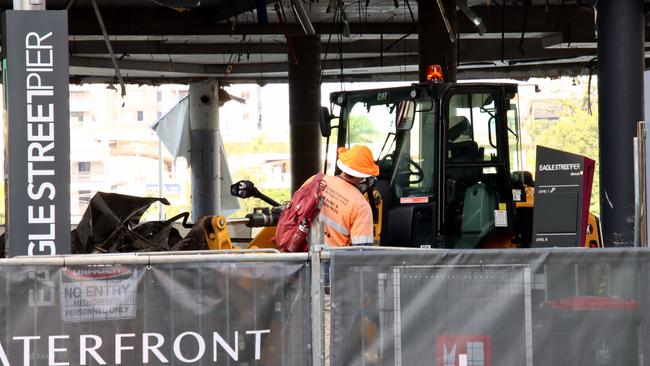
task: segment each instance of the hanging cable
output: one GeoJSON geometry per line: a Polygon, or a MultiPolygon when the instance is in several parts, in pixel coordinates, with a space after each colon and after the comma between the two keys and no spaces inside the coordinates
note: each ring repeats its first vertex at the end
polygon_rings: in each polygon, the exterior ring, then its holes
{"type": "Polygon", "coordinates": [[[382,51],[385,52],[389,51],[391,48],[401,41],[405,39],[414,33],[415,33],[416,29],[417,23],[416,21],[408,0],[405,0],[405,3],[408,10],[410,14],[412,22],[412,27],[411,31],[398,39],[394,41],[385,48],[382,48],[382,51]]]}
{"type": "Polygon", "coordinates": [[[380,67],[383,67],[383,58],[384,54],[383,45],[384,36],[382,32],[380,35],[380,67]]]}
{"type": "Polygon", "coordinates": [[[448,18],[441,0],[436,0],[439,10],[441,16],[445,26],[448,34],[450,38],[450,42],[453,43],[455,42],[454,30],[452,28],[448,18]]]}
{"type": "Polygon", "coordinates": [[[413,34],[411,31],[410,33],[408,33],[398,39],[394,41],[388,46],[384,49],[383,48],[383,52],[387,52],[388,51],[394,46],[401,41],[413,34]]]}
{"type": "Polygon", "coordinates": [[[293,65],[298,64],[297,56],[287,27],[284,14],[283,6],[276,4],[274,5],[274,9],[278,17],[278,20],[280,24],[286,40],[290,59],[293,65]]]}
{"type": "Polygon", "coordinates": [[[414,14],[410,5],[409,0],[404,0],[405,3],[407,7],[410,14],[411,19],[413,23],[417,23],[416,22],[414,15],[414,14]]]}
{"type": "Polygon", "coordinates": [[[594,58],[589,61],[588,61],[587,65],[589,68],[588,84],[587,95],[587,101],[588,113],[591,117],[592,113],[591,92],[591,87],[593,74],[596,69],[597,69],[598,65],[598,59],[599,58],[595,57],[594,58]]]}
{"type": "Polygon", "coordinates": [[[350,31],[350,27],[346,11],[344,5],[343,1],[339,1],[339,8],[340,12],[339,15],[341,20],[342,28],[341,32],[342,36],[346,38],[350,38],[351,33],[350,31]]]}
{"type": "Polygon", "coordinates": [[[523,0],[522,3],[522,7],[523,15],[522,19],[523,23],[522,26],[522,30],[520,38],[518,50],[519,50],[520,54],[524,53],[523,45],[525,37],[526,30],[528,18],[528,11],[527,13],[528,4],[529,0],[523,0]]]}
{"type": "MultiPolygon", "coordinates": [[[[324,54],[323,59],[321,62],[321,80],[323,80],[323,77],[325,69],[328,53],[333,33],[334,32],[330,31],[326,45],[324,54]]],[[[329,29],[334,29],[334,25],[336,24],[336,10],[333,16],[331,24],[333,26],[329,29]]]]}
{"type": "Polygon", "coordinates": [[[315,30],[303,5],[301,0],[290,0],[294,15],[295,18],[298,22],[303,30],[305,34],[310,36],[315,35],[315,30]]]}
{"type": "Polygon", "coordinates": [[[126,94],[126,90],[117,61],[115,54],[108,36],[106,28],[96,2],[95,0],[91,0],[91,3],[100,27],[114,68],[115,70],[115,76],[120,85],[121,89],[121,97],[124,98],[126,94]]]}
{"type": "Polygon", "coordinates": [[[505,0],[502,0],[501,5],[501,40],[500,44],[501,62],[505,62],[505,0]]]}
{"type": "MultiPolygon", "coordinates": [[[[345,89],[344,88],[344,73],[343,52],[343,37],[342,33],[338,33],[338,46],[339,56],[340,78],[340,82],[341,90],[345,89]]],[[[343,23],[341,23],[341,27],[343,27],[343,23]]]]}
{"type": "Polygon", "coordinates": [[[344,21],[343,17],[344,13],[343,7],[344,5],[342,0],[337,0],[337,9],[339,29],[338,38],[338,48],[339,70],[339,75],[340,87],[342,91],[344,88],[344,75],[343,52],[343,43],[344,21]]]}

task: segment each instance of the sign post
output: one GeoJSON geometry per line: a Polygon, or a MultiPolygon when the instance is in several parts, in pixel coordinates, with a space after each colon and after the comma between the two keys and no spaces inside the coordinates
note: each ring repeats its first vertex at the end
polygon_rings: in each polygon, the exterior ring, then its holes
{"type": "Polygon", "coordinates": [[[595,165],[595,161],[583,156],[539,146],[536,153],[536,166],[535,203],[533,221],[533,247],[550,247],[583,246],[585,241],[587,223],[593,178],[595,165]]]}
{"type": "Polygon", "coordinates": [[[66,254],[70,252],[70,193],[69,76],[67,11],[34,11],[6,10],[2,16],[2,58],[4,97],[6,244],[6,256],[66,254]]]}

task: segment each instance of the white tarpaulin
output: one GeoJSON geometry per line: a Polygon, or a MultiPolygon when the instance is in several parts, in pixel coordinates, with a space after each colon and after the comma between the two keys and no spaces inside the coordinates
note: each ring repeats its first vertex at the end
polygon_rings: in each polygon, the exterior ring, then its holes
{"type": "MultiPolygon", "coordinates": [[[[153,124],[151,127],[156,132],[160,139],[170,152],[173,158],[184,157],[190,166],[190,149],[191,141],[190,137],[189,112],[189,98],[185,96],[170,110],[153,124]]],[[[238,199],[230,195],[229,188],[233,184],[227,161],[226,154],[220,132],[218,132],[220,145],[221,169],[220,173],[221,183],[221,215],[227,216],[237,211],[240,207],[238,199]]]]}
{"type": "Polygon", "coordinates": [[[189,116],[189,98],[185,96],[169,111],[154,123],[151,127],[156,132],[160,139],[174,158],[180,157],[184,157],[189,165],[190,159],[190,139],[189,116]]]}

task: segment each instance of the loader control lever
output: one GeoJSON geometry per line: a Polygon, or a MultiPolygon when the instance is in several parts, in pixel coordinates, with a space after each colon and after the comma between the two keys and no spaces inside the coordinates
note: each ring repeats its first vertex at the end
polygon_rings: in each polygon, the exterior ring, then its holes
{"type": "Polygon", "coordinates": [[[260,199],[272,206],[276,207],[281,205],[281,204],[269,197],[260,192],[254,185],[251,181],[246,180],[242,180],[231,185],[230,190],[232,195],[244,199],[252,197],[260,199]]]}

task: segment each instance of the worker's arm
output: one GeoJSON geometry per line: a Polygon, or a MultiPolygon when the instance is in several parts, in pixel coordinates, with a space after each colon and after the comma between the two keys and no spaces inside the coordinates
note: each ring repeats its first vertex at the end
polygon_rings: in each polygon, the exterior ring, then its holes
{"type": "Polygon", "coordinates": [[[363,205],[358,208],[356,217],[352,220],[352,224],[350,232],[351,245],[356,246],[369,246],[373,244],[373,227],[372,212],[370,207],[365,201],[363,205]]]}

